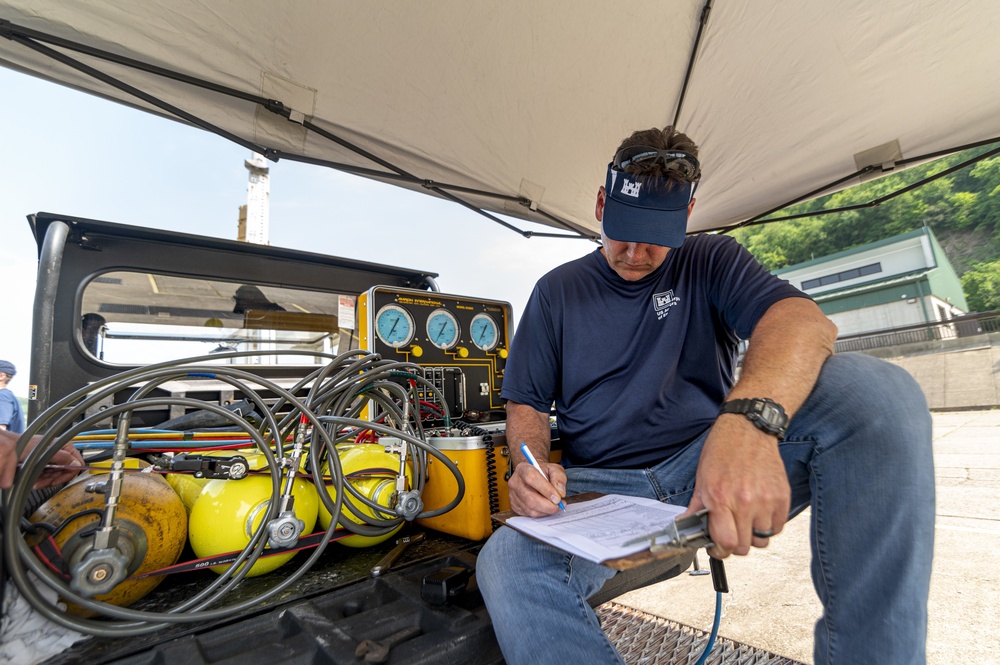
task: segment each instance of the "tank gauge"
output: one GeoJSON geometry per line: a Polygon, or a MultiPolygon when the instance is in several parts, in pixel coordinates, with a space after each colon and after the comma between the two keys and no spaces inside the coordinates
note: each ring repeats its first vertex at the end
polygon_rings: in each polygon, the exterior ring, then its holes
{"type": "Polygon", "coordinates": [[[415,331],[413,318],[407,310],[397,304],[387,304],[378,310],[376,317],[375,327],[378,338],[385,344],[394,348],[399,348],[407,345],[412,339],[415,331]]]}
{"type": "Polygon", "coordinates": [[[479,313],[473,319],[470,326],[470,335],[472,343],[477,347],[485,351],[489,351],[496,347],[499,341],[499,334],[498,327],[494,319],[486,313],[479,313]]]}
{"type": "Polygon", "coordinates": [[[455,315],[444,309],[439,308],[430,313],[426,322],[426,329],[429,342],[436,347],[445,350],[452,348],[458,342],[460,326],[455,315]]]}

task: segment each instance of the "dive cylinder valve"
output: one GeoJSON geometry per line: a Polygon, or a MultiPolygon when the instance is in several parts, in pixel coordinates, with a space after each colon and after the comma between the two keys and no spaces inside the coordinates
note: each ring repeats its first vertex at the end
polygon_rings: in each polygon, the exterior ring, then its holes
{"type": "Polygon", "coordinates": [[[130,552],[131,556],[125,554],[119,546],[121,530],[115,518],[123,490],[126,454],[129,444],[128,436],[129,418],[119,420],[114,445],[110,473],[105,480],[87,484],[85,492],[104,495],[104,506],[99,528],[94,532],[92,546],[79,548],[79,556],[71,567],[70,588],[83,596],[91,598],[111,591],[128,576],[135,552],[130,552]]]}
{"type": "Polygon", "coordinates": [[[407,491],[398,491],[396,494],[396,503],[394,507],[394,512],[400,517],[408,521],[414,520],[423,510],[423,503],[420,490],[411,490],[407,491]]]}
{"type": "Polygon", "coordinates": [[[305,522],[297,518],[293,509],[294,497],[290,495],[282,497],[281,509],[277,517],[268,524],[268,546],[272,548],[287,548],[296,545],[301,534],[305,529],[305,522]]]}
{"type": "Polygon", "coordinates": [[[398,448],[399,460],[399,472],[396,479],[394,513],[410,523],[423,511],[423,503],[420,490],[414,489],[406,490],[408,480],[406,475],[408,446],[399,444],[398,448]]]}
{"type": "Polygon", "coordinates": [[[303,413],[299,419],[296,431],[293,448],[289,457],[281,461],[285,471],[285,486],[280,499],[278,515],[267,526],[268,540],[268,545],[273,548],[287,548],[296,545],[301,534],[305,529],[305,522],[297,518],[294,509],[294,497],[292,493],[297,472],[302,458],[308,423],[307,417],[303,413]]]}
{"type": "Polygon", "coordinates": [[[90,598],[99,595],[108,593],[127,577],[131,559],[119,550],[113,547],[96,550],[91,550],[77,563],[71,567],[70,588],[79,595],[90,598]]]}

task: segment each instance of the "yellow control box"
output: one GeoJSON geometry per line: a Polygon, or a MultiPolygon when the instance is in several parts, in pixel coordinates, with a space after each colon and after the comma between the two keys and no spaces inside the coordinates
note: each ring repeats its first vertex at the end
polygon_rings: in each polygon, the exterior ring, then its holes
{"type": "MultiPolygon", "coordinates": [[[[483,540],[493,533],[490,513],[510,509],[507,480],[510,463],[510,455],[503,435],[494,435],[491,445],[484,442],[484,436],[450,437],[431,437],[427,441],[455,463],[462,475],[465,485],[465,496],[455,508],[439,516],[416,520],[422,526],[472,540],[483,540]]],[[[441,508],[454,499],[457,492],[457,480],[441,461],[429,456],[428,477],[422,495],[425,511],[441,508]]]]}

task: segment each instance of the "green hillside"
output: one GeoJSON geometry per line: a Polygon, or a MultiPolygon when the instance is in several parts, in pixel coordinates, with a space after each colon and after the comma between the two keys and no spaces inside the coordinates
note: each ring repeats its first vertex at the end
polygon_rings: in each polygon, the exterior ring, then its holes
{"type": "MultiPolygon", "coordinates": [[[[731,233],[766,267],[774,270],[909,231],[926,224],[933,230],[962,281],[972,311],[1000,310],[1000,156],[995,155],[901,195],[878,206],[743,228],[731,233]]],[[[867,203],[977,156],[998,149],[994,144],[960,153],[789,208],[772,215],[773,219],[809,212],[834,209],[867,203]]]]}

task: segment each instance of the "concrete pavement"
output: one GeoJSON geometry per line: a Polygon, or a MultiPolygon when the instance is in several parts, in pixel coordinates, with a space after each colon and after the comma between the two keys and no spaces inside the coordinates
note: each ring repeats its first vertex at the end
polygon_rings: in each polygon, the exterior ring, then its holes
{"type": "MultiPolygon", "coordinates": [[[[928,664],[949,665],[956,662],[1000,664],[1000,652],[994,640],[1000,624],[1000,410],[934,412],[934,447],[937,483],[937,512],[935,556],[929,605],[928,664]]],[[[812,663],[812,630],[821,610],[809,577],[809,526],[808,511],[790,523],[766,550],[754,550],[748,557],[730,557],[726,563],[731,593],[725,596],[720,635],[807,663],[812,663]]],[[[714,596],[710,577],[684,574],[675,579],[632,592],[616,599],[617,603],[708,631],[714,612],[714,596]]],[[[707,557],[700,553],[701,565],[707,567],[707,557]]]]}

